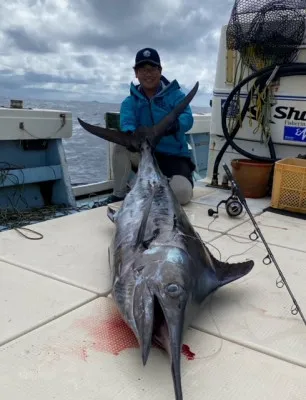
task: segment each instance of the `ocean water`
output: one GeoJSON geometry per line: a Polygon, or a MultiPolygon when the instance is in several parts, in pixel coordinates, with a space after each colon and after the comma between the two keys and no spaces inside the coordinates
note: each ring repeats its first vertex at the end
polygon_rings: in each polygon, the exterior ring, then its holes
{"type": "MultiPolygon", "coordinates": [[[[72,185],[94,183],[102,181],[107,178],[107,154],[108,144],[103,140],[87,133],[79,124],[77,120],[78,117],[90,123],[105,126],[104,114],[107,112],[115,112],[120,110],[120,104],[112,104],[96,102],[66,101],[29,100],[23,99],[24,108],[30,108],[53,109],[72,112],[73,124],[73,134],[71,138],[63,140],[72,185]]],[[[206,107],[192,107],[193,112],[203,113],[211,111],[206,107]]],[[[10,99],[0,98],[0,106],[8,107],[10,103],[10,99]]]]}

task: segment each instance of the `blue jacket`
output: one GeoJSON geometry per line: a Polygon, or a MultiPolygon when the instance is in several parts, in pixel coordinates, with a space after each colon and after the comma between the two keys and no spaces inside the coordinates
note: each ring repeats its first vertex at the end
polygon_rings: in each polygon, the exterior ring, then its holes
{"type": "MultiPolygon", "coordinates": [[[[140,125],[149,127],[157,123],[173,109],[185,96],[176,80],[170,82],[162,75],[160,89],[154,97],[149,99],[143,94],[140,85],[135,85],[131,82],[130,91],[130,95],[122,102],[120,112],[120,128],[122,132],[135,131],[140,125]]],[[[191,129],[193,125],[193,116],[189,104],[184,111],[179,117],[179,122],[180,128],[176,135],[164,136],[156,147],[157,152],[181,156],[189,157],[189,153],[185,133],[191,129]]]]}

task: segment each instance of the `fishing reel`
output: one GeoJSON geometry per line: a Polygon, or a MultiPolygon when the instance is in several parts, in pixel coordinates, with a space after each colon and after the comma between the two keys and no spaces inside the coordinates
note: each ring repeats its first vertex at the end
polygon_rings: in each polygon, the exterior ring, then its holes
{"type": "Polygon", "coordinates": [[[234,193],[228,198],[228,199],[220,201],[217,206],[216,210],[210,209],[208,211],[208,215],[210,216],[214,216],[214,213],[218,215],[219,211],[219,207],[223,204],[225,204],[225,208],[227,213],[230,217],[237,217],[241,214],[243,210],[243,206],[239,200],[238,196],[234,193]]]}

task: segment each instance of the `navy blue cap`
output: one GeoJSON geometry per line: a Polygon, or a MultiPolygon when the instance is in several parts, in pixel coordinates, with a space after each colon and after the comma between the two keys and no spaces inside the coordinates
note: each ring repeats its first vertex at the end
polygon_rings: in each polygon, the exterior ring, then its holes
{"type": "Polygon", "coordinates": [[[134,68],[137,66],[141,65],[139,64],[149,63],[155,65],[161,66],[160,59],[158,52],[154,49],[150,48],[146,48],[139,50],[136,55],[134,68]]]}

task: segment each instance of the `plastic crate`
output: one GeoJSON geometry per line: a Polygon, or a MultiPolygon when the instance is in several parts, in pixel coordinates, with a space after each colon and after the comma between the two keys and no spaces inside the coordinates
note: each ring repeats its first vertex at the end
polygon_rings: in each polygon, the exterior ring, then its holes
{"type": "Polygon", "coordinates": [[[271,202],[271,207],[288,211],[306,214],[306,159],[290,158],[286,158],[275,163],[274,175],[271,202]]]}

